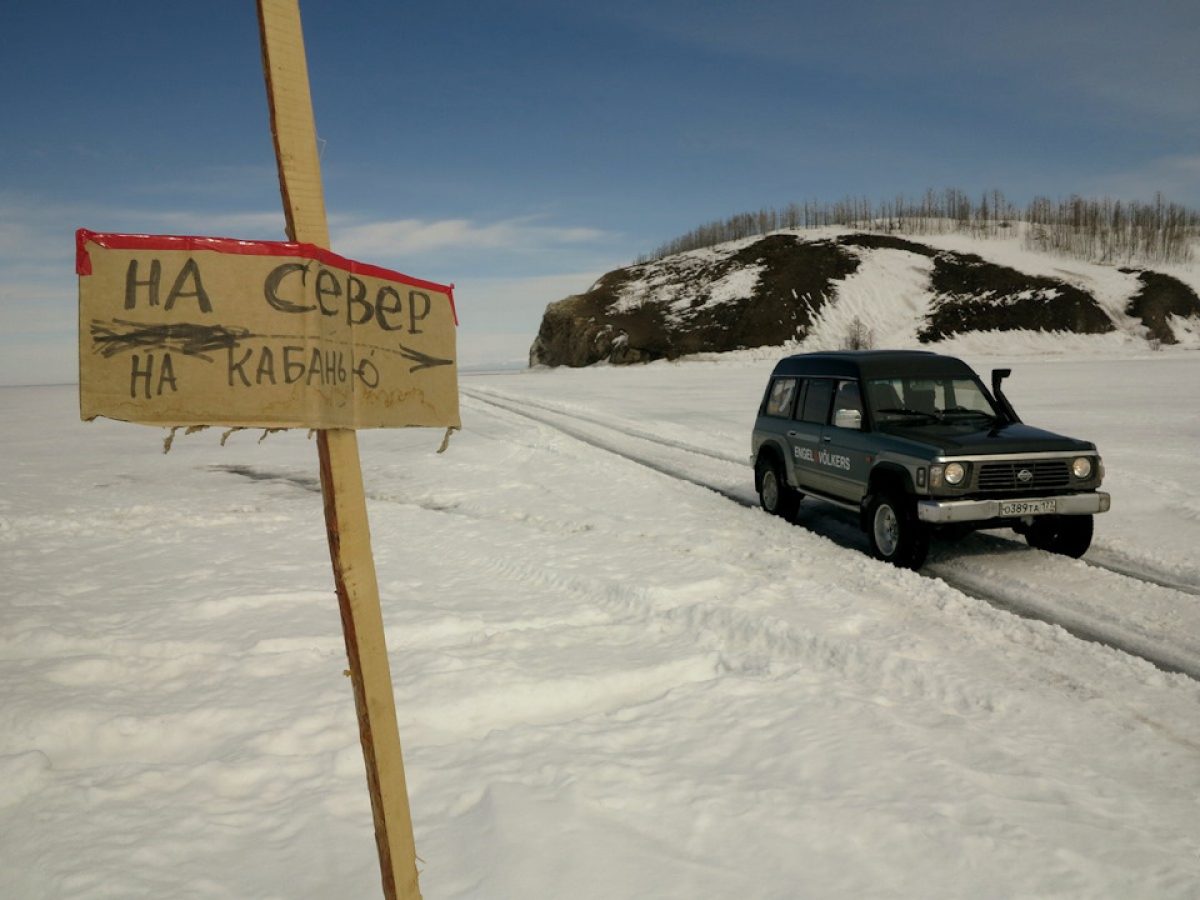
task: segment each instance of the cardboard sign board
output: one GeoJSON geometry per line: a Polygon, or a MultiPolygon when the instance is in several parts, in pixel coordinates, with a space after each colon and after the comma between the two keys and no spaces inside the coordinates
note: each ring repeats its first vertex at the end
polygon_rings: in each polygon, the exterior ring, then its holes
{"type": "Polygon", "coordinates": [[[98,416],[152,425],[213,425],[331,429],[459,425],[453,288],[343,258],[311,244],[208,238],[97,233],[77,231],[77,272],[79,276],[81,416],[87,421],[98,416]]]}

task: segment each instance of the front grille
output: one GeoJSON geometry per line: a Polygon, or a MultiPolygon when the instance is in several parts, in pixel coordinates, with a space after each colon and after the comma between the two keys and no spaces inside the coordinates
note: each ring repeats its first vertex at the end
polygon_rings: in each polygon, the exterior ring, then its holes
{"type": "Polygon", "coordinates": [[[977,485],[979,491],[1020,491],[1049,489],[1066,487],[1070,482],[1068,460],[1033,460],[1023,461],[988,462],[980,464],[977,485]],[[1022,472],[1028,472],[1030,477],[1020,478],[1022,472]]]}

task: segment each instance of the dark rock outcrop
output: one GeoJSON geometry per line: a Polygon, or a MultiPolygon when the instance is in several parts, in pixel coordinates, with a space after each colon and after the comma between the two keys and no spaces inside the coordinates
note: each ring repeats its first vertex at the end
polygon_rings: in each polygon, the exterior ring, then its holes
{"type": "Polygon", "coordinates": [[[837,239],[839,244],[867,249],[888,249],[901,250],[928,257],[935,257],[939,255],[940,251],[926,245],[885,233],[859,233],[841,236],[837,239]]]}
{"type": "Polygon", "coordinates": [[[970,331],[1009,330],[1059,331],[1092,334],[1111,332],[1116,327],[1091,294],[1069,283],[1056,279],[1026,274],[1014,269],[987,262],[975,255],[944,252],[935,255],[931,287],[934,297],[925,325],[917,334],[921,342],[930,342],[970,331]]]}
{"type": "MultiPolygon", "coordinates": [[[[1143,287],[1131,300],[1125,309],[1126,313],[1141,320],[1146,327],[1148,339],[1165,344],[1176,344],[1178,340],[1171,327],[1170,316],[1189,317],[1200,317],[1200,297],[1187,285],[1175,278],[1154,271],[1138,271],[1138,275],[1143,287]]],[[[1127,274],[1136,270],[1122,269],[1127,274]]]]}
{"type": "Polygon", "coordinates": [[[616,363],[640,362],[701,352],[776,345],[805,334],[815,314],[833,293],[833,283],[854,271],[859,263],[853,255],[832,241],[804,241],[793,235],[770,235],[732,252],[698,251],[609,272],[585,293],[572,296],[548,306],[530,353],[530,364],[581,366],[604,360],[616,363]]]}

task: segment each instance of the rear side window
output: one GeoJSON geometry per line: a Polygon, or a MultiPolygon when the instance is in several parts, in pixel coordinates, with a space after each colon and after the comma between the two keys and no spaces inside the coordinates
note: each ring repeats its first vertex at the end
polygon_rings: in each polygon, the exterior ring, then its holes
{"type": "Polygon", "coordinates": [[[833,382],[827,379],[812,379],[809,384],[800,418],[804,422],[808,423],[823,424],[827,422],[833,393],[833,382]]]}
{"type": "Polygon", "coordinates": [[[772,383],[766,404],[765,413],[771,416],[790,417],[796,393],[797,380],[793,378],[779,378],[772,383]]]}

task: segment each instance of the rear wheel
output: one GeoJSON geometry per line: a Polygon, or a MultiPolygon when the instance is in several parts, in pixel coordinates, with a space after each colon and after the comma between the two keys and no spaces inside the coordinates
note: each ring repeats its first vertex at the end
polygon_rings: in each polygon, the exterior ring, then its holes
{"type": "Polygon", "coordinates": [[[1060,516],[1055,515],[1036,517],[1025,533],[1026,540],[1030,547],[1074,558],[1080,558],[1089,548],[1093,534],[1093,515],[1082,515],[1060,516]]]}
{"type": "Polygon", "coordinates": [[[766,512],[789,519],[795,515],[802,495],[788,484],[781,464],[773,457],[763,457],[757,462],[756,475],[760,504],[766,512]]]}
{"type": "Polygon", "coordinates": [[[916,506],[910,499],[896,493],[882,493],[872,498],[868,505],[864,524],[866,528],[873,556],[902,568],[919,569],[924,562],[929,549],[930,537],[929,527],[917,519],[916,506]]]}

